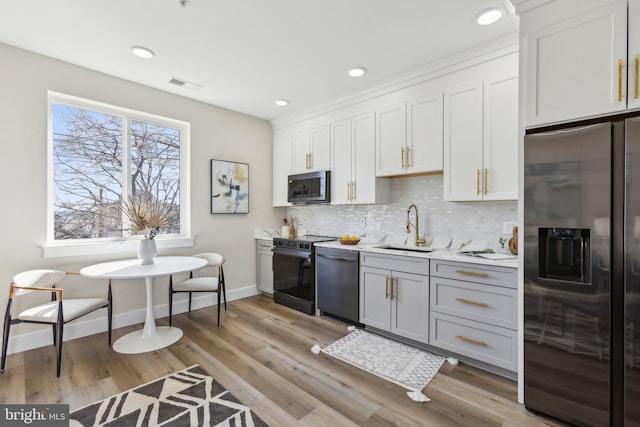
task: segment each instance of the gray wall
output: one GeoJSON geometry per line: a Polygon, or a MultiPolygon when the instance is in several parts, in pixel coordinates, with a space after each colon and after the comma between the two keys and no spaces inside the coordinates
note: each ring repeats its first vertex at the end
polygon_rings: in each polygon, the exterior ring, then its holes
{"type": "MultiPolygon", "coordinates": [[[[270,122],[164,92],[5,45],[0,44],[0,139],[2,146],[0,161],[0,179],[2,191],[0,258],[0,310],[4,315],[11,278],[19,271],[37,268],[55,268],[73,272],[91,263],[135,256],[134,252],[74,257],[43,258],[42,245],[46,242],[47,178],[47,89],[118,106],[191,122],[191,212],[192,234],[195,238],[195,247],[159,251],[161,255],[186,255],[206,251],[220,252],[229,259],[225,267],[228,290],[250,290],[255,284],[255,252],[254,229],[280,223],[286,209],[272,207],[272,131],[270,122]],[[211,215],[209,206],[210,180],[209,162],[212,158],[248,163],[250,180],[250,213],[246,215],[211,215]]],[[[141,312],[145,305],[145,293],[143,281],[114,285],[115,312],[125,324],[123,313],[141,312]]],[[[160,280],[155,293],[154,305],[161,306],[167,302],[167,280],[160,280]]],[[[70,277],[65,280],[66,284],[82,283],[82,291],[70,290],[68,296],[102,285],[77,277],[70,277]]],[[[35,325],[21,325],[11,333],[21,334],[40,330],[35,325]]],[[[93,313],[97,318],[104,314],[93,313]]]]}

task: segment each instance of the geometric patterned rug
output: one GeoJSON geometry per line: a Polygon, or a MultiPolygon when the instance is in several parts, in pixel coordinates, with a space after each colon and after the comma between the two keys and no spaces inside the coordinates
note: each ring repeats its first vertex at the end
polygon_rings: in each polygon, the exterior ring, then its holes
{"type": "Polygon", "coordinates": [[[453,366],[457,365],[457,360],[452,358],[448,359],[396,341],[358,329],[354,331],[323,349],[322,352],[410,390],[408,394],[414,401],[425,402],[430,400],[421,392],[438,371],[447,359],[453,366]]]}
{"type": "Polygon", "coordinates": [[[187,427],[196,426],[268,426],[251,409],[239,402],[231,393],[226,390],[198,365],[191,367],[118,394],[76,410],[70,414],[70,426],[108,426],[112,427],[155,426],[187,427]]]}

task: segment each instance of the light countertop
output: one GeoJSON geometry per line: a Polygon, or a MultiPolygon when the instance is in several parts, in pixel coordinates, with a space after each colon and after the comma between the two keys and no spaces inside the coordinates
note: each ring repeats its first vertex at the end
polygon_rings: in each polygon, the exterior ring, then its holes
{"type": "Polygon", "coordinates": [[[320,247],[333,248],[354,251],[363,251],[381,253],[391,255],[395,255],[408,256],[429,259],[436,259],[448,261],[462,262],[513,268],[518,268],[518,257],[514,256],[508,259],[499,259],[501,260],[483,258],[479,256],[462,255],[458,254],[459,250],[437,249],[431,252],[422,252],[411,250],[385,249],[386,244],[378,243],[369,243],[354,245],[344,245],[337,241],[322,242],[315,243],[315,246],[320,247]]]}

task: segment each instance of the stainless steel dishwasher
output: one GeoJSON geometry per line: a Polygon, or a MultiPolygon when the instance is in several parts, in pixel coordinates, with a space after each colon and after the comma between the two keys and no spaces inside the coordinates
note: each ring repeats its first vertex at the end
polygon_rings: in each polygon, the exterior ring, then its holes
{"type": "Polygon", "coordinates": [[[359,324],[359,251],[351,250],[321,247],[316,247],[317,294],[317,307],[324,314],[328,314],[354,323],[359,324]]]}

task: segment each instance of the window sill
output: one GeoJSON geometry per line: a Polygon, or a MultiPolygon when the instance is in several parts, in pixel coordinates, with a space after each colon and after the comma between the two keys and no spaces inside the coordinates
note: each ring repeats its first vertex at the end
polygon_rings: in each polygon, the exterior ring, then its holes
{"type": "MultiPolygon", "coordinates": [[[[139,240],[120,240],[122,241],[98,242],[76,243],[50,243],[43,245],[43,254],[44,258],[91,255],[100,254],[111,254],[118,253],[128,256],[136,256],[139,245],[139,240]]],[[[157,248],[159,252],[165,249],[187,247],[192,247],[194,244],[194,237],[177,237],[173,238],[160,238],[156,239],[157,248]]]]}

